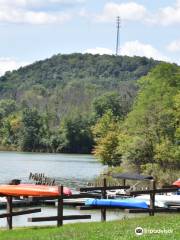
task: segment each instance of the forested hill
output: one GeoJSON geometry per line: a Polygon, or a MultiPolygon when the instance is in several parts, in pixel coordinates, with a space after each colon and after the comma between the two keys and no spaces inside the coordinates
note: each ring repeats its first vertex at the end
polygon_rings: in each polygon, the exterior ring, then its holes
{"type": "Polygon", "coordinates": [[[91,152],[93,141],[91,134],[91,126],[96,123],[97,118],[102,116],[104,112],[110,109],[118,116],[124,116],[129,110],[137,91],[136,80],[145,75],[159,62],[152,59],[148,59],[144,57],[134,57],[102,55],[78,54],[56,55],[51,58],[38,62],[11,72],[7,72],[4,76],[0,77],[0,146],[10,147],[27,151],[80,152],[91,152]]]}
{"type": "Polygon", "coordinates": [[[17,97],[35,86],[44,87],[49,90],[60,87],[63,88],[72,81],[75,82],[90,84],[105,90],[114,89],[122,82],[135,80],[148,73],[149,70],[157,64],[157,61],[143,57],[114,56],[108,55],[75,54],[65,55],[61,55],[59,54],[43,61],[36,62],[26,67],[23,67],[16,71],[11,72],[7,72],[4,76],[0,78],[0,92],[1,98],[4,96],[13,97],[17,97]]]}

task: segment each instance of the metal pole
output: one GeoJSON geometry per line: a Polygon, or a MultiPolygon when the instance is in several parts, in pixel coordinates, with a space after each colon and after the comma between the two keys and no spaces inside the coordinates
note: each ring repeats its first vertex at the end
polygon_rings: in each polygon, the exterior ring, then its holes
{"type": "Polygon", "coordinates": [[[119,43],[120,39],[119,36],[120,24],[120,20],[121,22],[119,15],[117,18],[117,34],[116,47],[116,57],[119,53],[119,43]]]}

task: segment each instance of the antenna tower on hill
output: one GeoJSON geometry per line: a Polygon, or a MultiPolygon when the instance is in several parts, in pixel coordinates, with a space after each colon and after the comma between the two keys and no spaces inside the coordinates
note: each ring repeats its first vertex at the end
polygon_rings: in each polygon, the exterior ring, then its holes
{"type": "Polygon", "coordinates": [[[116,20],[117,26],[117,32],[116,47],[116,56],[120,54],[120,38],[119,33],[120,35],[120,30],[121,24],[120,26],[121,22],[121,18],[118,16],[116,20]]]}

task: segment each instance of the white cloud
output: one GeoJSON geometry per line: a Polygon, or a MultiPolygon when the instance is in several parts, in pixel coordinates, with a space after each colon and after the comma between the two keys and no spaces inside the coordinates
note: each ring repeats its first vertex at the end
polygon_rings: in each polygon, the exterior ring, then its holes
{"type": "Polygon", "coordinates": [[[56,4],[58,6],[62,4],[72,4],[77,3],[82,1],[83,0],[78,0],[74,1],[70,0],[64,1],[66,0],[0,0],[0,22],[10,23],[41,24],[62,23],[71,19],[73,15],[72,11],[60,11],[58,7],[56,9],[56,4]],[[55,8],[51,8],[51,6],[54,6],[55,4],[55,8]]]}
{"type": "Polygon", "coordinates": [[[171,6],[167,6],[158,10],[156,14],[154,14],[150,20],[150,22],[163,25],[166,26],[178,24],[180,24],[180,0],[176,0],[175,4],[171,6]]]}
{"type": "Polygon", "coordinates": [[[164,55],[158,50],[151,45],[149,44],[142,43],[137,40],[133,41],[130,41],[125,43],[122,47],[121,51],[121,55],[136,56],[144,56],[148,58],[153,58],[157,60],[159,60],[170,61],[167,56],[164,55]]]}
{"type": "Polygon", "coordinates": [[[125,20],[133,20],[133,21],[142,19],[146,16],[147,12],[146,8],[142,5],[134,2],[123,3],[117,4],[119,3],[110,2],[108,3],[106,3],[103,10],[101,14],[96,17],[97,22],[98,21],[107,22],[115,21],[113,20],[118,16],[125,20]]]}
{"type": "MultiPolygon", "coordinates": [[[[128,2],[124,1],[124,3],[121,3],[109,2],[105,4],[100,14],[96,15],[95,19],[100,22],[110,22],[115,21],[116,16],[120,16],[122,20],[137,21],[143,20],[146,23],[156,24],[166,26],[178,24],[180,24],[180,0],[176,0],[174,4],[157,9],[155,12],[149,12],[151,11],[146,8],[146,6],[135,2],[135,1],[128,2]]],[[[92,15],[88,16],[92,18],[92,15]]]]}
{"type": "Polygon", "coordinates": [[[24,8],[28,8],[35,7],[33,8],[39,7],[37,8],[41,7],[53,5],[57,5],[57,4],[61,5],[62,4],[66,5],[73,4],[82,3],[86,1],[84,0],[0,0],[0,5],[3,6],[15,7],[24,8]]]}
{"type": "MultiPolygon", "coordinates": [[[[162,53],[151,45],[149,44],[142,43],[137,40],[133,41],[129,41],[124,44],[121,49],[120,52],[121,55],[134,56],[144,56],[148,58],[152,58],[158,60],[170,61],[170,59],[166,56],[162,54],[162,53]]],[[[112,51],[112,49],[97,47],[94,48],[85,50],[84,53],[98,54],[102,55],[103,54],[107,54],[111,55],[116,53],[112,51]]]]}
{"type": "Polygon", "coordinates": [[[17,23],[39,24],[44,24],[59,23],[63,23],[63,22],[68,20],[71,19],[71,15],[70,14],[58,12],[54,13],[39,12],[31,11],[27,11],[20,9],[11,9],[1,8],[0,11],[0,22],[17,23]]]}
{"type": "Polygon", "coordinates": [[[19,61],[15,59],[9,58],[0,58],[0,76],[4,74],[6,71],[10,71],[15,70],[22,66],[28,65],[29,63],[27,62],[19,61]]]}
{"type": "Polygon", "coordinates": [[[168,50],[172,52],[180,52],[180,40],[174,40],[176,41],[172,41],[167,47],[168,50]]]}
{"type": "Polygon", "coordinates": [[[104,54],[112,55],[113,53],[113,51],[111,49],[99,47],[95,47],[95,48],[88,49],[84,51],[84,53],[97,54],[103,55],[104,54]]]}

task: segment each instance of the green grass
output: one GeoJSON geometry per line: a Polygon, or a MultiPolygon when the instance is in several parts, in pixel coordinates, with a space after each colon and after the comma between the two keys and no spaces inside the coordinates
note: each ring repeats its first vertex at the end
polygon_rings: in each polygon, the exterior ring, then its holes
{"type": "Polygon", "coordinates": [[[0,240],[77,240],[118,240],[125,239],[123,240],[138,239],[159,239],[176,240],[180,239],[180,215],[176,214],[162,214],[151,217],[141,217],[122,220],[103,223],[98,222],[86,223],[68,224],[64,226],[59,228],[53,227],[48,227],[26,228],[16,229],[11,231],[3,230],[0,231],[0,240]],[[167,233],[165,234],[161,233],[157,234],[153,234],[147,233],[141,236],[136,236],[134,229],[139,226],[145,229],[160,229],[164,229],[174,231],[171,234],[167,233]]]}

